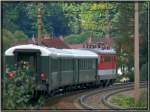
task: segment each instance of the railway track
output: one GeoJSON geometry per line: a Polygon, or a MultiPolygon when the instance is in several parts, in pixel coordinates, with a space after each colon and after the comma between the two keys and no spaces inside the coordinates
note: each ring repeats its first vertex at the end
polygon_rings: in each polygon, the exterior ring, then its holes
{"type": "MultiPolygon", "coordinates": [[[[133,83],[127,83],[125,84],[115,84],[109,87],[103,88],[102,87],[96,88],[87,89],[75,91],[69,92],[65,94],[60,93],[60,94],[57,95],[47,99],[47,100],[45,104],[47,104],[43,107],[46,109],[79,109],[86,109],[90,110],[92,109],[96,110],[103,109],[116,109],[117,107],[112,106],[107,100],[111,94],[117,94],[112,92],[118,91],[118,92],[122,90],[122,91],[126,89],[130,90],[133,86],[133,83]]],[[[141,82],[141,86],[144,86],[148,83],[146,82],[141,82]]]]}
{"type": "Polygon", "coordinates": [[[81,88],[81,89],[70,91],[72,92],[61,93],[57,93],[57,94],[53,96],[48,98],[46,101],[45,105],[46,109],[78,109],[76,105],[80,104],[79,103],[77,99],[76,102],[74,102],[75,100],[76,99],[82,95],[87,93],[96,89],[97,88],[89,88],[91,89],[85,88],[81,88]]]}
{"type": "MultiPolygon", "coordinates": [[[[133,83],[128,83],[126,84],[116,84],[110,87],[99,90],[95,90],[83,95],[79,98],[80,107],[83,109],[95,109],[93,110],[100,109],[124,109],[120,107],[115,105],[111,104],[108,100],[109,97],[120,92],[127,91],[133,89],[133,83]]],[[[145,87],[147,86],[147,82],[141,82],[140,85],[140,87],[145,87]]],[[[134,109],[136,108],[132,108],[130,109],[134,109]]]]}

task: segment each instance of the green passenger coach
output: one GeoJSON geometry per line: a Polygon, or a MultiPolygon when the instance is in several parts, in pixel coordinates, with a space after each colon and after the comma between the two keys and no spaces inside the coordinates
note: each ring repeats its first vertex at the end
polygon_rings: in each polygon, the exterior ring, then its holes
{"type": "MultiPolygon", "coordinates": [[[[44,46],[40,46],[32,44],[27,44],[29,45],[22,45],[14,46],[5,51],[5,61],[6,65],[13,66],[16,64],[21,67],[22,63],[27,63],[31,66],[32,70],[32,72],[36,78],[36,86],[37,84],[36,90],[39,90],[46,91],[50,94],[52,94],[57,91],[61,89],[72,88],[79,86],[86,85],[95,84],[96,82],[97,68],[96,68],[98,60],[98,55],[95,53],[87,50],[67,49],[63,49],[49,48],[44,46]]],[[[12,71],[8,71],[6,72],[10,72],[12,71]]]]}

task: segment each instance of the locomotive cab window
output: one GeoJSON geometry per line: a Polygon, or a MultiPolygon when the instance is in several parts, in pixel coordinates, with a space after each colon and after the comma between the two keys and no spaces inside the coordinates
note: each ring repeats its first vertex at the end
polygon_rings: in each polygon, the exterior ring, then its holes
{"type": "Polygon", "coordinates": [[[111,60],[111,56],[104,56],[104,62],[111,62],[112,58],[111,60]]]}
{"type": "Polygon", "coordinates": [[[104,57],[102,56],[100,56],[100,62],[104,62],[104,57]]]}
{"type": "Polygon", "coordinates": [[[116,60],[116,56],[114,56],[114,63],[116,60]]]}

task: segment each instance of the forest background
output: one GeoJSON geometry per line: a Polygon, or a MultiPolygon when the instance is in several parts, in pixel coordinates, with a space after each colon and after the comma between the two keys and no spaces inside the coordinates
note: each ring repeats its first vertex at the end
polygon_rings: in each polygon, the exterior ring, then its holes
{"type": "MultiPolygon", "coordinates": [[[[134,20],[134,2],[40,2],[42,3],[36,2],[18,2],[2,2],[2,49],[3,47],[2,53],[11,46],[11,44],[17,41],[32,38],[33,36],[37,37],[37,11],[40,6],[42,13],[42,26],[43,24],[42,34],[50,37],[57,38],[63,35],[65,43],[69,44],[73,44],[82,43],[91,35],[93,40],[104,37],[108,34],[110,34],[113,41],[113,47],[117,52],[118,59],[117,63],[118,67],[120,67],[122,71],[125,76],[129,76],[132,81],[134,80],[133,69],[134,65],[133,60],[134,62],[134,20]]],[[[139,2],[139,22],[140,30],[139,28],[140,36],[140,62],[141,80],[147,80],[148,48],[148,2],[139,2]]]]}

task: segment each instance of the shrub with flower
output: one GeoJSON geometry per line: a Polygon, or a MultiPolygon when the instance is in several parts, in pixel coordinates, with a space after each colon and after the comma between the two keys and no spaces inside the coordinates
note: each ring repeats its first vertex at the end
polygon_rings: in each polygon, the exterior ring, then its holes
{"type": "Polygon", "coordinates": [[[3,77],[3,98],[2,96],[3,102],[3,109],[20,109],[33,108],[32,105],[32,103],[30,101],[33,96],[33,93],[36,85],[35,80],[36,77],[35,77],[33,73],[33,69],[30,67],[28,63],[24,62],[19,64],[22,64],[20,65],[16,65],[16,64],[13,66],[7,66],[6,64],[6,72],[3,77]]]}

